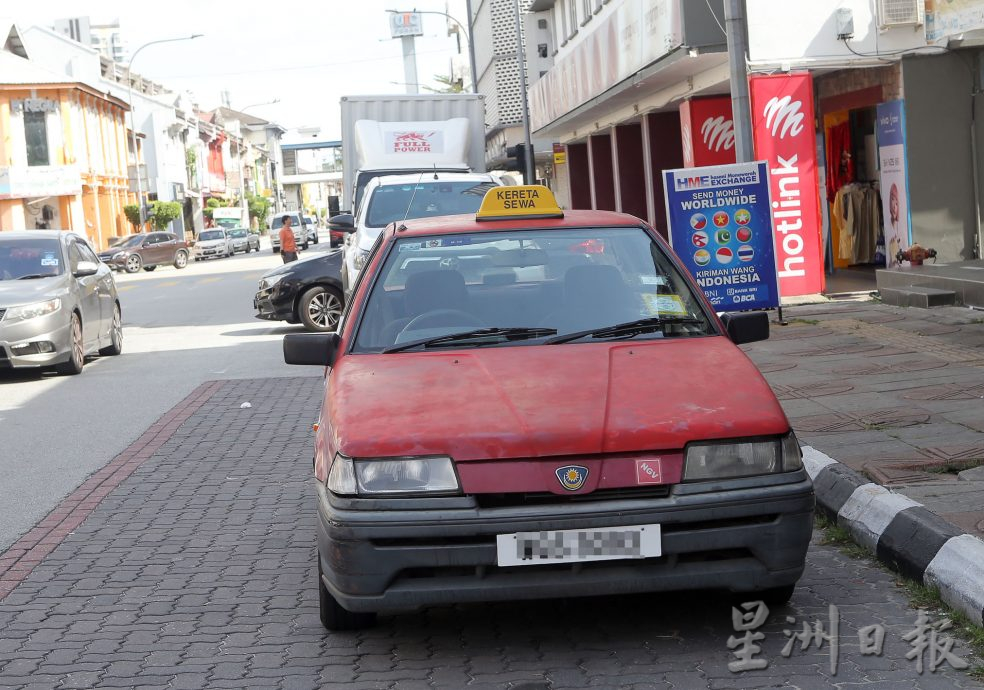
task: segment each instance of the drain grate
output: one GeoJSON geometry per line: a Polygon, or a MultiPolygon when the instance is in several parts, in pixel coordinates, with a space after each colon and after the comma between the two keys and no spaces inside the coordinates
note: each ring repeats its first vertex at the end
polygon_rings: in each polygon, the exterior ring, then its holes
{"type": "Polygon", "coordinates": [[[948,366],[948,362],[921,360],[913,360],[894,364],[886,364],[870,363],[858,365],[851,367],[838,368],[837,372],[849,376],[896,374],[901,371],[920,371],[936,369],[948,366]]]}
{"type": "Polygon", "coordinates": [[[967,400],[984,398],[984,384],[975,384],[971,385],[961,384],[945,384],[934,386],[928,386],[910,390],[901,395],[902,398],[912,400],[936,401],[951,400],[967,400]]]}
{"type": "Polygon", "coordinates": [[[767,362],[756,365],[761,373],[773,373],[788,370],[796,367],[798,365],[793,362],[767,362]]]}
{"type": "Polygon", "coordinates": [[[851,391],[854,387],[849,384],[829,382],[831,383],[824,383],[797,385],[789,385],[777,384],[772,386],[773,390],[778,398],[782,400],[797,399],[809,399],[815,397],[825,396],[845,393],[851,391]]]}
{"type": "Polygon", "coordinates": [[[863,431],[866,430],[903,428],[928,422],[931,415],[927,412],[902,408],[888,408],[855,414],[834,413],[801,417],[792,420],[792,426],[797,431],[821,433],[863,431]]]}

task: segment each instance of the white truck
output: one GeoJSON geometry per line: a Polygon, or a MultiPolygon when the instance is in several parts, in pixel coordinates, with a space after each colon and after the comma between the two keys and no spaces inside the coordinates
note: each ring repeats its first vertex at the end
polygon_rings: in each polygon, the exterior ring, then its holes
{"type": "Polygon", "coordinates": [[[485,125],[484,96],[477,94],[390,95],[346,96],[341,98],[342,151],[343,157],[343,196],[341,202],[343,213],[356,214],[362,193],[370,179],[383,175],[402,174],[425,171],[450,172],[485,172],[485,125]]]}
{"type": "Polygon", "coordinates": [[[212,217],[215,225],[224,229],[230,229],[239,227],[249,229],[250,225],[249,221],[248,214],[243,208],[238,207],[217,207],[212,210],[212,217]]]}

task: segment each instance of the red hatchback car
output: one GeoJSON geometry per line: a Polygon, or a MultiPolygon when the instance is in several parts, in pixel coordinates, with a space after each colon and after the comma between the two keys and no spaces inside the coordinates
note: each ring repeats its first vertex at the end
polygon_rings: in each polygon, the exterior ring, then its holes
{"type": "Polygon", "coordinates": [[[318,509],[320,619],[330,630],[367,626],[377,611],[458,602],[715,588],[750,594],[774,604],[786,602],[803,571],[813,521],[814,493],[788,422],[770,387],[736,344],[769,337],[766,313],[732,314],[719,318],[658,233],[635,217],[607,212],[561,211],[546,187],[499,187],[489,191],[478,215],[434,218],[391,225],[379,238],[336,333],[285,336],[286,362],[329,366],[313,465],[318,509]]]}

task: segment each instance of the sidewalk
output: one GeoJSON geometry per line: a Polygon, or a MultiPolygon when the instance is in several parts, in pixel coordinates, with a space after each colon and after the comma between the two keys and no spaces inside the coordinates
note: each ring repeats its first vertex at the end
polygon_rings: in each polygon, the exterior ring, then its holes
{"type": "Polygon", "coordinates": [[[965,531],[984,538],[984,467],[965,469],[984,464],[984,312],[954,307],[927,310],[892,307],[873,301],[798,306],[783,309],[789,326],[773,325],[770,340],[746,348],[779,397],[801,444],[813,447],[865,476],[868,480],[908,496],[965,531]]]}

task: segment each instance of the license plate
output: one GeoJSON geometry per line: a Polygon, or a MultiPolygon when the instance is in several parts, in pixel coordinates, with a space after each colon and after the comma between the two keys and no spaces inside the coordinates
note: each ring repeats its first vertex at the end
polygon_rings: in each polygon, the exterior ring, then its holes
{"type": "Polygon", "coordinates": [[[661,543],[660,524],[592,529],[531,532],[497,535],[497,562],[499,566],[534,565],[538,564],[661,557],[661,543]]]}

